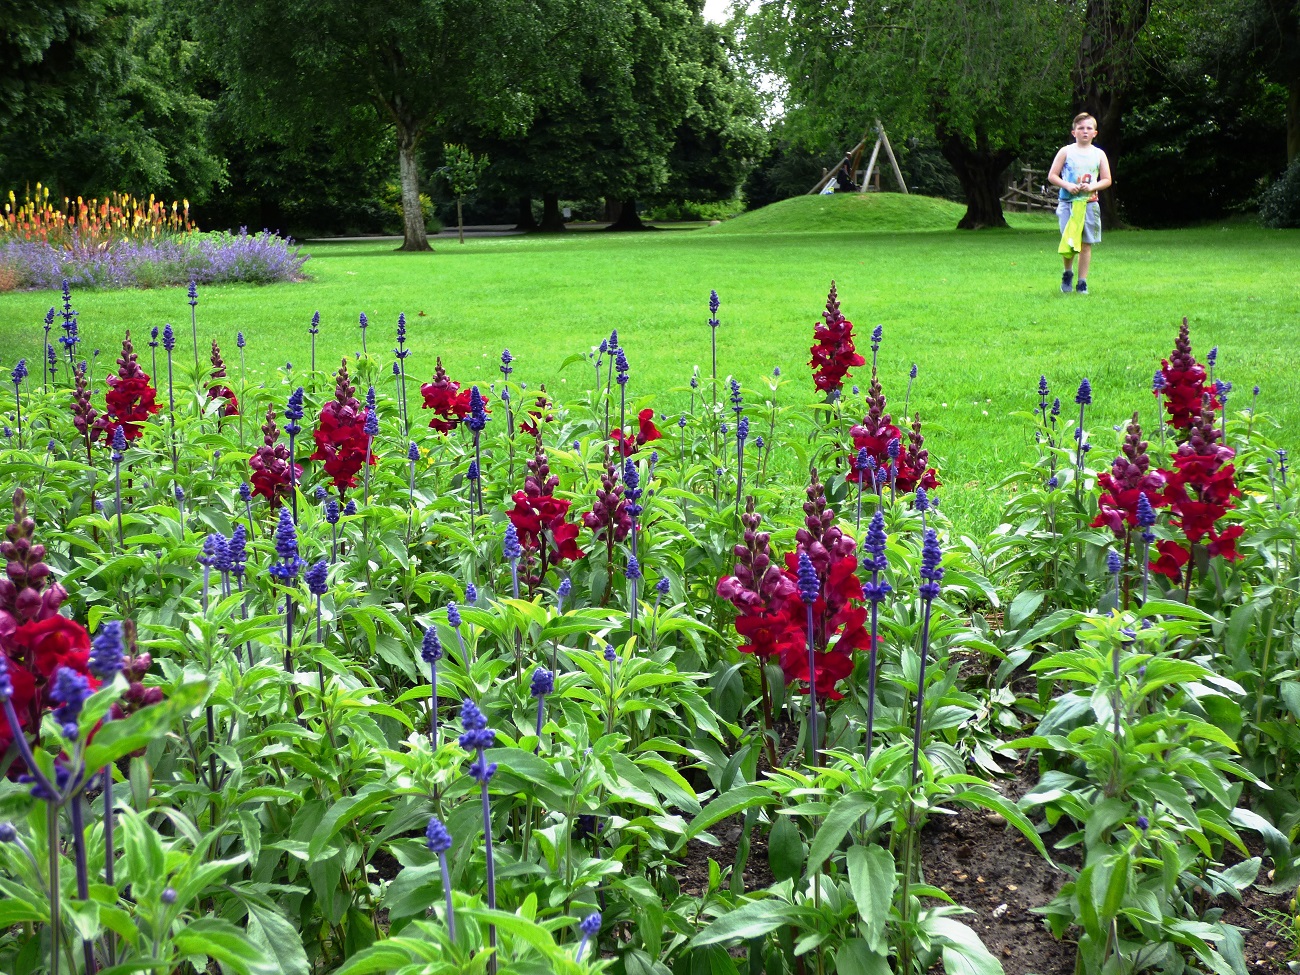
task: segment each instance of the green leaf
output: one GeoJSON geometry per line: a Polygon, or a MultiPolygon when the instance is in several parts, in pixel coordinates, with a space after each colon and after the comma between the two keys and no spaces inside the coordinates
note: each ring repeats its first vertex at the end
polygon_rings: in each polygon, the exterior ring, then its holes
{"type": "Polygon", "coordinates": [[[281,975],[310,975],[311,969],[298,932],[288,920],[272,908],[249,899],[248,903],[248,934],[251,941],[261,947],[269,959],[273,959],[281,975]]]}
{"type": "Polygon", "coordinates": [[[893,975],[886,955],[875,952],[861,938],[854,938],[845,942],[835,955],[835,966],[831,969],[841,975],[893,975]]]}
{"type": "Polygon", "coordinates": [[[691,947],[701,947],[731,941],[759,938],[784,925],[793,923],[801,912],[795,906],[784,901],[769,899],[750,902],[721,916],[690,941],[691,947]]]}
{"type": "Polygon", "coordinates": [[[883,935],[890,912],[897,876],[893,857],[887,849],[876,845],[851,847],[846,858],[852,893],[863,922],[862,928],[867,945],[873,953],[883,956],[887,951],[887,942],[883,935]]]}
{"type": "Polygon", "coordinates": [[[773,875],[777,881],[798,879],[801,875],[807,849],[797,826],[789,816],[779,816],[769,832],[768,841],[769,864],[773,875]]]}
{"type": "Polygon", "coordinates": [[[385,783],[371,783],[364,786],[354,795],[345,797],[336,802],[327,812],[314,832],[308,848],[308,858],[314,860],[319,857],[329,843],[337,833],[355,819],[380,806],[392,796],[391,788],[385,783]]]}
{"type": "Polygon", "coordinates": [[[201,918],[192,922],[180,931],[174,934],[172,940],[178,952],[183,955],[196,955],[214,958],[224,967],[232,969],[240,975],[278,975],[278,970],[274,962],[240,930],[227,921],[213,918],[201,918]]]}
{"type": "Polygon", "coordinates": [[[816,834],[811,845],[807,867],[809,875],[818,870],[822,865],[840,845],[853,824],[859,820],[872,805],[871,799],[860,793],[849,793],[836,800],[816,834]]]}
{"type": "Polygon", "coordinates": [[[944,966],[947,975],[1005,975],[1000,963],[986,948],[975,931],[965,924],[947,916],[928,916],[921,925],[935,939],[941,941],[944,966]]]}
{"type": "Polygon", "coordinates": [[[701,811],[690,823],[678,844],[678,850],[688,841],[722,820],[739,812],[755,807],[775,804],[777,800],[766,787],[757,785],[744,785],[731,790],[717,797],[705,805],[701,811]]]}
{"type": "Polygon", "coordinates": [[[1008,610],[1007,617],[1007,625],[1010,630],[1015,630],[1034,615],[1042,604],[1046,596],[1046,592],[1031,590],[1023,590],[1013,600],[1008,610]]]}
{"type": "Polygon", "coordinates": [[[1126,851],[1116,857],[1103,897],[1100,913],[1104,922],[1108,922],[1117,915],[1126,893],[1129,879],[1130,854],[1126,851]]]}

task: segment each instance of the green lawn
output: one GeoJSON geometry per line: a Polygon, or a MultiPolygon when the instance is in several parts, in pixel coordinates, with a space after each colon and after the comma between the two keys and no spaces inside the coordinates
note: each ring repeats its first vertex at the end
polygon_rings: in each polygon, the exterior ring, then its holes
{"type": "MultiPolygon", "coordinates": [[[[685,385],[693,364],[709,369],[707,297],[712,287],[722,296],[718,370],[750,384],[779,365],[786,376],[807,379],[808,346],[831,279],[867,353],[871,326],[883,322],[882,378],[892,403],[900,404],[910,364],[921,370],[912,398],[925,419],[932,456],[947,487],[944,507],[965,528],[990,527],[1002,501],[986,490],[1029,449],[1027,426],[1007,413],[1030,408],[1040,372],[1067,403],[1083,375],[1093,382],[1099,432],[1139,406],[1150,415],[1150,376],[1172,344],[1179,319],[1190,317],[1197,354],[1219,345],[1219,374],[1235,384],[1234,403],[1242,406],[1259,383],[1261,408],[1286,425],[1278,439],[1293,446],[1300,408],[1295,341],[1300,332],[1300,234],[1238,225],[1171,231],[1108,232],[1097,250],[1089,297],[1060,295],[1055,224],[1051,217],[1014,217],[1011,231],[966,233],[944,230],[961,210],[946,202],[884,197],[800,198],[712,229],[627,235],[593,233],[444,242],[430,255],[395,254],[389,244],[313,244],[310,282],[290,285],[204,287],[199,308],[201,341],[215,335],[233,366],[235,331],[247,334],[248,369],[269,372],[286,361],[307,365],[311,312],[321,311],[320,363],[361,348],[357,313],[369,315],[371,352],[392,349],[395,318],[406,312],[413,353],[407,368],[423,380],[440,354],[453,378],[491,380],[504,345],[516,356],[516,378],[562,390],[588,380],[583,367],[557,373],[563,359],[617,328],[633,367],[632,391],[637,397],[685,385]]],[[[74,295],[86,348],[102,347],[101,372],[109,368],[123,327],[132,327],[142,348],[147,327],[170,320],[178,326],[180,353],[190,354],[184,288],[141,292],[81,292],[74,295]]],[[[0,294],[0,347],[6,370],[19,355],[37,356],[43,312],[59,298],[46,292],[0,294]]],[[[1098,451],[1111,450],[1105,435],[1094,433],[1098,451]]],[[[668,409],[680,398],[660,396],[655,405],[668,409]]]]}

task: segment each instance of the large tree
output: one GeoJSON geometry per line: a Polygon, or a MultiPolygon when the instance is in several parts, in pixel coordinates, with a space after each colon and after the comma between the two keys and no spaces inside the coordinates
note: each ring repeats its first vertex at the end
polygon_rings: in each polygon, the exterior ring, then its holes
{"type": "Polygon", "coordinates": [[[196,48],[175,8],[160,0],[14,0],[0,4],[0,186],[16,187],[42,180],[60,196],[99,195],[114,191],[203,199],[224,174],[221,159],[211,148],[207,122],[213,103],[200,92],[202,80],[196,48]]]}
{"type": "MultiPolygon", "coordinates": [[[[1139,39],[1147,25],[1152,9],[1152,0],[1086,0],[1082,30],[1073,76],[1076,109],[1091,113],[1097,120],[1100,144],[1104,145],[1114,172],[1120,169],[1124,134],[1123,123],[1124,112],[1139,64],[1139,39]]],[[[1115,224],[1117,215],[1117,196],[1121,191],[1111,187],[1100,194],[1103,223],[1115,224]]]]}
{"type": "Polygon", "coordinates": [[[334,121],[351,121],[350,108],[369,107],[372,123],[389,127],[395,135],[402,192],[404,250],[429,250],[420,203],[420,146],[429,133],[436,130],[446,139],[477,126],[506,130],[521,128],[532,118],[537,100],[569,70],[561,41],[570,20],[568,0],[190,0],[204,10],[203,22],[214,47],[213,63],[221,68],[251,120],[274,132],[291,132],[296,127],[314,131],[334,121]]]}
{"type": "Polygon", "coordinates": [[[602,3],[583,24],[592,35],[590,42],[576,45],[577,80],[571,87],[553,89],[551,98],[542,104],[527,132],[517,138],[480,140],[479,147],[494,159],[488,178],[498,192],[543,199],[542,230],[562,230],[559,199],[606,196],[616,214],[614,229],[639,229],[637,199],[676,197],[715,198],[733,195],[763,141],[757,123],[758,103],[750,87],[738,76],[722,30],[704,21],[700,0],[616,0],[602,3]]]}
{"type": "Polygon", "coordinates": [[[785,81],[787,109],[811,141],[822,141],[826,134],[851,128],[861,133],[878,116],[895,139],[929,130],[962,186],[968,207],[959,229],[1006,226],[1000,203],[1007,168],[1041,131],[1058,125],[1069,110],[1070,69],[1079,37],[1075,6],[1045,0],[901,0],[894,4],[866,4],[849,0],[762,0],[758,10],[746,23],[749,45],[757,60],[785,81]]]}

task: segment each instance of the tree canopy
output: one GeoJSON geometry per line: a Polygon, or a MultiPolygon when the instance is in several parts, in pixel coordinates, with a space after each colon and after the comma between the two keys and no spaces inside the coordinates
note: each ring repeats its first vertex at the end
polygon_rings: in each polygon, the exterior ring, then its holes
{"type": "Polygon", "coordinates": [[[907,0],[891,5],[865,5],[846,0],[763,0],[747,25],[748,42],[760,61],[788,84],[787,108],[805,134],[817,135],[853,119],[861,132],[872,118],[881,118],[896,137],[930,132],[961,183],[969,207],[959,227],[1005,226],[999,202],[1004,170],[1045,127],[1059,127],[1068,110],[1069,71],[1077,32],[1070,6],[1036,0],[907,0]]]}
{"type": "Polygon", "coordinates": [[[419,147],[430,130],[452,133],[475,126],[503,131],[519,130],[532,119],[538,100],[569,71],[560,42],[574,6],[566,0],[217,0],[204,3],[204,33],[216,64],[250,119],[276,131],[349,121],[348,109],[366,106],[372,114],[361,121],[392,129],[396,137],[404,219],[404,249],[425,250],[428,245],[420,204],[419,147]]]}

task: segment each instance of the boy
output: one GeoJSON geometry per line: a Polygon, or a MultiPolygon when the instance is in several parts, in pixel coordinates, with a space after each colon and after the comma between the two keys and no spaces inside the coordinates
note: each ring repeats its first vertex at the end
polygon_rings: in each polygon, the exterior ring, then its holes
{"type": "Polygon", "coordinates": [[[1100,241],[1101,229],[1098,192],[1114,184],[1106,153],[1092,143],[1097,135],[1096,119],[1088,113],[1081,113],[1073,119],[1072,132],[1076,143],[1060,148],[1053,161],[1047,178],[1050,183],[1060,188],[1057,214],[1063,237],[1060,251],[1063,255],[1064,267],[1061,283],[1061,292],[1070,293],[1073,276],[1074,250],[1079,252],[1078,282],[1074,289],[1077,294],[1088,294],[1086,279],[1090,263],[1092,245],[1100,241]],[[1073,203],[1085,201],[1081,234],[1070,228],[1073,203]],[[1071,229],[1072,240],[1067,240],[1067,229],[1071,229]]]}

